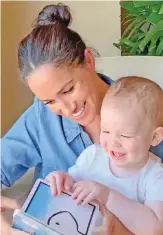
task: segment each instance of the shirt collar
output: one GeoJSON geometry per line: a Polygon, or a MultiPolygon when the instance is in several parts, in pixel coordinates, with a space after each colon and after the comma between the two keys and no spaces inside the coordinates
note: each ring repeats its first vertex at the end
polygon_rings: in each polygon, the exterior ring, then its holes
{"type": "Polygon", "coordinates": [[[62,117],[62,121],[64,133],[67,141],[69,144],[72,141],[81,133],[82,129],[80,125],[76,122],[63,116],[62,117]]]}

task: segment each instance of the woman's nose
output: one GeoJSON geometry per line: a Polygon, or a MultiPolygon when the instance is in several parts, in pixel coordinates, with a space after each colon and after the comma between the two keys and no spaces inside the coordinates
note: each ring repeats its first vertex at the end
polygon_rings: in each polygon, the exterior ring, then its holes
{"type": "Polygon", "coordinates": [[[74,113],[76,106],[75,108],[75,103],[73,102],[61,102],[63,103],[59,105],[61,106],[59,107],[63,115],[68,116],[72,115],[74,113]]]}

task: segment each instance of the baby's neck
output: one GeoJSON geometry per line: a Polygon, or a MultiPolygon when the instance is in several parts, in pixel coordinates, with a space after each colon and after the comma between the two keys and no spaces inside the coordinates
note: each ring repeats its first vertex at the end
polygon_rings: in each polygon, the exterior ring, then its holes
{"type": "Polygon", "coordinates": [[[131,177],[138,173],[147,163],[149,159],[149,157],[147,158],[142,162],[139,164],[135,166],[129,167],[119,167],[114,164],[111,160],[110,158],[110,169],[111,171],[116,177],[125,178],[131,177]]]}

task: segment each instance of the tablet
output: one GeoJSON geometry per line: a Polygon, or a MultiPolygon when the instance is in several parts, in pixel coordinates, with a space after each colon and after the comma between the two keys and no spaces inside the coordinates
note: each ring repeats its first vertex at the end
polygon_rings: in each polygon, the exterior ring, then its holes
{"type": "Polygon", "coordinates": [[[95,225],[96,218],[98,213],[98,206],[90,203],[86,205],[77,205],[75,201],[71,199],[71,195],[63,191],[61,195],[53,196],[51,193],[50,186],[43,180],[38,179],[35,184],[26,201],[22,209],[27,215],[35,218],[39,221],[43,223],[61,234],[68,235],[91,235],[93,229],[95,225]]]}

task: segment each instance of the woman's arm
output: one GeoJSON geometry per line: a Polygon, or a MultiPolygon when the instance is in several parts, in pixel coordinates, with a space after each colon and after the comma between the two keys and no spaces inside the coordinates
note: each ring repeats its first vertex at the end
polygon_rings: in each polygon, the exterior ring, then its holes
{"type": "Polygon", "coordinates": [[[153,203],[148,202],[148,206],[147,207],[147,203],[144,205],[139,203],[124,196],[117,192],[113,191],[111,191],[108,199],[107,206],[107,207],[111,213],[112,212],[127,228],[129,230],[133,233],[137,235],[142,235],[146,234],[151,235],[163,235],[163,202],[156,202],[154,207],[158,209],[154,211],[153,203]],[[159,212],[158,210],[159,207],[159,212]],[[161,216],[162,213],[162,218],[161,216]]]}
{"type": "Polygon", "coordinates": [[[101,214],[102,212],[103,218],[103,223],[101,227],[96,228],[96,235],[128,235],[135,235],[127,229],[120,221],[116,216],[109,211],[103,206],[101,204],[100,209],[101,214]]]}
{"type": "Polygon", "coordinates": [[[40,163],[41,163],[41,158],[39,148],[39,131],[38,108],[38,101],[35,99],[35,103],[23,113],[10,130],[6,134],[1,141],[1,180],[3,185],[9,186],[13,185],[15,181],[25,174],[28,169],[34,167],[40,163]]]}
{"type": "Polygon", "coordinates": [[[11,227],[10,223],[8,221],[5,216],[5,210],[9,209],[12,210],[19,208],[19,205],[16,200],[2,196],[1,197],[1,214],[0,212],[1,216],[1,230],[0,228],[1,234],[6,235],[28,235],[28,234],[22,231],[17,230],[11,227]]]}

